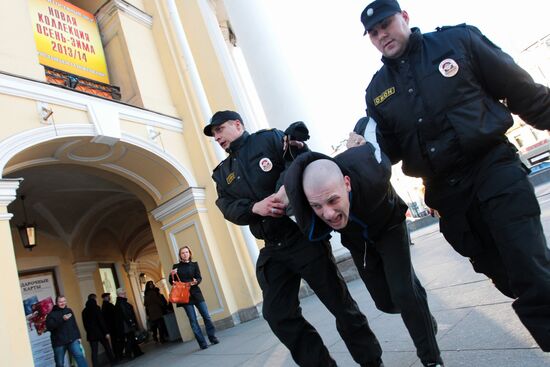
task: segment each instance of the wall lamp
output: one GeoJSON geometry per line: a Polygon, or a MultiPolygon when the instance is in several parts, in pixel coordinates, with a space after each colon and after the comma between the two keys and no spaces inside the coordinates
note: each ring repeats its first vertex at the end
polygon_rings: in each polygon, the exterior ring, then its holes
{"type": "Polygon", "coordinates": [[[24,216],[24,220],[23,224],[17,226],[20,237],[24,248],[28,249],[30,252],[36,245],[36,223],[29,224],[28,222],[26,210],[24,202],[26,196],[22,195],[20,196],[22,204],[24,216]]]}

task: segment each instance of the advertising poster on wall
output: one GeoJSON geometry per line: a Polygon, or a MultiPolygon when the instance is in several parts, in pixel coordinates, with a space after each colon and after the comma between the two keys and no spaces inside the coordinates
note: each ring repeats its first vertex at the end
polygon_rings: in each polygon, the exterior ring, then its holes
{"type": "Polygon", "coordinates": [[[104,266],[100,266],[99,270],[103,286],[104,293],[110,293],[112,298],[110,299],[114,300],[116,296],[116,290],[118,286],[118,282],[115,277],[114,270],[114,265],[108,265],[104,266]]]}
{"type": "Polygon", "coordinates": [[[46,330],[46,317],[53,308],[57,294],[57,289],[53,269],[48,271],[28,273],[19,275],[24,310],[27,322],[27,330],[29,334],[34,363],[34,367],[50,367],[55,365],[54,357],[50,339],[50,332],[46,330]]]}
{"type": "Polygon", "coordinates": [[[34,36],[38,55],[39,63],[46,66],[103,83],[108,84],[109,80],[104,52],[97,23],[94,15],[63,0],[28,0],[34,36]]]}

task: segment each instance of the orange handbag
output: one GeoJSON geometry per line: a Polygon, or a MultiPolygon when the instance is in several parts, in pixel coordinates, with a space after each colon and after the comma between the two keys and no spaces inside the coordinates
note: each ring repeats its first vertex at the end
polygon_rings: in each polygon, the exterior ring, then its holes
{"type": "Polygon", "coordinates": [[[190,287],[191,287],[190,283],[185,282],[181,282],[177,273],[175,275],[176,279],[174,279],[174,274],[171,275],[172,279],[172,287],[169,294],[169,302],[179,304],[184,304],[189,303],[190,297],[190,287]]]}

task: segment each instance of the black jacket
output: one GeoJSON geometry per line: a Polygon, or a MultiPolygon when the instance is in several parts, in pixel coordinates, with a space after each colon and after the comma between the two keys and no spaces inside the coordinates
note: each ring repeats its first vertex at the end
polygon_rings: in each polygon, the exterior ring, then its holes
{"type": "MultiPolygon", "coordinates": [[[[245,131],[242,136],[233,142],[228,150],[229,155],[214,171],[212,177],[217,185],[218,198],[216,203],[226,219],[233,223],[240,225],[249,225],[252,233],[256,238],[265,240],[266,244],[285,242],[289,239],[299,235],[299,230],[295,223],[288,217],[284,216],[280,218],[264,217],[252,213],[252,207],[257,202],[276,192],[282,184],[285,169],[290,162],[283,156],[283,132],[275,129],[270,130],[264,130],[251,134],[245,131]],[[272,167],[268,169],[262,169],[260,163],[267,160],[270,162],[272,167]]],[[[292,159],[294,155],[306,151],[306,146],[302,151],[294,152],[288,159],[292,159]]]]}
{"type": "Polygon", "coordinates": [[[81,338],[81,336],[75,319],[75,315],[71,309],[67,307],[61,309],[56,304],[46,318],[46,325],[47,329],[52,334],[50,335],[52,346],[54,347],[68,344],[76,340],[81,338]],[[63,315],[69,314],[70,313],[73,315],[67,320],[63,320],[63,315]]]}
{"type": "MultiPolygon", "coordinates": [[[[198,284],[191,286],[190,291],[190,299],[189,304],[197,304],[205,300],[204,299],[199,285],[202,281],[202,277],[200,271],[198,263],[190,261],[186,263],[185,262],[181,262],[174,264],[172,269],[177,269],[178,276],[181,282],[190,282],[195,278],[198,284]]],[[[172,284],[172,276],[170,276],[169,279],[170,284],[172,284]]],[[[183,304],[178,304],[179,308],[183,304]]]]}
{"type": "Polygon", "coordinates": [[[127,298],[121,297],[117,297],[115,305],[116,317],[115,322],[115,326],[117,336],[120,336],[133,332],[137,330],[137,319],[134,310],[133,306],[127,302],[127,298]]]}
{"type": "Polygon", "coordinates": [[[350,250],[364,250],[365,241],[373,242],[388,229],[403,222],[407,208],[405,204],[395,192],[390,183],[391,165],[388,158],[383,154],[381,164],[375,159],[373,146],[368,143],[361,146],[352,148],[332,158],[320,153],[311,152],[300,155],[293,163],[287,171],[284,182],[286,191],[297,221],[302,231],[307,235],[310,240],[315,240],[327,237],[332,229],[315,215],[303,191],[302,182],[303,171],[308,164],[319,159],[329,159],[337,163],[344,175],[350,176],[351,181],[350,204],[350,213],[348,225],[340,231],[342,244],[350,250]]]}
{"type": "Polygon", "coordinates": [[[101,310],[108,329],[110,334],[115,334],[116,330],[116,308],[111,302],[103,301],[101,310]]]}
{"type": "Polygon", "coordinates": [[[103,339],[109,332],[100,308],[97,304],[96,299],[91,299],[86,302],[86,306],[82,312],[82,319],[84,327],[86,331],[88,341],[97,341],[103,339]]]}
{"type": "Polygon", "coordinates": [[[144,295],[144,304],[148,316],[151,321],[154,321],[162,318],[167,308],[167,302],[163,295],[159,292],[158,288],[150,288],[145,290],[144,295]]]}
{"type": "Polygon", "coordinates": [[[367,113],[377,121],[379,132],[382,136],[382,149],[394,163],[402,159],[404,174],[431,179],[446,179],[449,172],[465,171],[494,147],[506,141],[505,133],[513,122],[510,112],[517,114],[524,120],[539,129],[548,129],[550,125],[550,90],[538,84],[505,53],[491,42],[475,27],[463,25],[452,27],[444,27],[435,32],[424,34],[414,28],[405,53],[398,59],[382,59],[384,65],[374,76],[366,91],[367,113]],[[458,66],[457,75],[446,74],[439,69],[450,59],[458,66]]]}

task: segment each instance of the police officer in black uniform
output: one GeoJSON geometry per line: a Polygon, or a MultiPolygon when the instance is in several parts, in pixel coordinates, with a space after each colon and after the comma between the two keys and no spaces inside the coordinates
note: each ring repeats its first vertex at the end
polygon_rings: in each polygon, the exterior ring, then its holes
{"type": "Polygon", "coordinates": [[[374,76],[366,91],[367,113],[377,122],[383,150],[394,163],[402,161],[404,174],[423,178],[426,189],[426,205],[439,211],[441,232],[457,252],[469,258],[475,271],[486,274],[502,293],[515,299],[512,307],[543,351],[550,352],[550,255],[540,220],[540,209],[527,175],[528,171],[521,163],[512,144],[508,142],[504,132],[513,125],[512,113],[518,114],[522,119],[538,129],[550,128],[550,89],[538,84],[505,53],[484,36],[477,28],[466,25],[439,28],[436,32],[422,34],[418,28],[409,28],[409,15],[393,0],[376,0],[367,6],[361,14],[361,20],[372,43],[382,54],[383,66],[374,76]]]}
{"type": "Polygon", "coordinates": [[[316,330],[303,318],[298,297],[301,279],[305,280],[336,319],[337,329],[355,361],[363,366],[382,367],[380,346],[366,319],[351,296],[335,264],[328,241],[308,241],[302,235],[297,225],[285,213],[285,204],[276,198],[275,194],[282,184],[284,171],[289,163],[284,157],[293,157],[308,149],[302,142],[286,140],[283,132],[275,129],[259,131],[251,134],[245,131],[243,121],[239,114],[233,111],[220,111],[215,113],[204,130],[204,135],[211,136],[230,154],[214,171],[212,177],[217,185],[218,198],[216,203],[226,219],[238,225],[249,225],[254,236],[264,241],[266,245],[260,252],[256,267],[258,281],[263,293],[263,315],[275,334],[290,351],[295,362],[301,366],[332,366],[336,365],[316,330]]]}
{"type": "Polygon", "coordinates": [[[416,275],[412,263],[405,219],[406,205],[390,184],[391,164],[388,158],[369,143],[361,146],[356,146],[332,158],[318,152],[307,152],[296,158],[285,174],[285,190],[297,222],[309,239],[326,238],[333,229],[341,233],[341,242],[350,252],[358,271],[378,309],[387,313],[400,313],[417,349],[417,354],[424,366],[438,367],[443,365],[435,335],[437,326],[429,310],[426,292],[416,275]]]}

